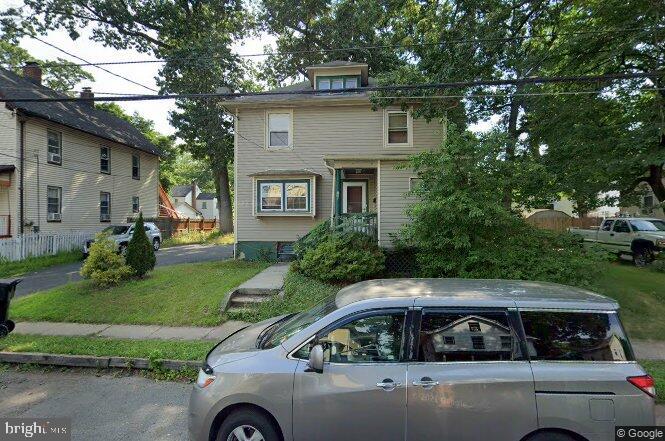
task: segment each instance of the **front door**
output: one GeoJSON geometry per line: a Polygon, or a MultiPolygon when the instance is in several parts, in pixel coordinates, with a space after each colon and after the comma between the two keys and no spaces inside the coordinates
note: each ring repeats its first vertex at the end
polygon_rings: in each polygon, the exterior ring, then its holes
{"type": "Polygon", "coordinates": [[[405,310],[392,310],[362,314],[324,331],[318,340],[326,345],[323,373],[307,372],[307,360],[300,361],[295,374],[293,401],[293,437],[295,441],[338,441],[342,439],[351,441],[360,440],[403,441],[406,421],[406,377],[407,365],[401,359],[405,319],[405,310]]]}
{"type": "Polygon", "coordinates": [[[347,181],[343,183],[343,213],[361,213],[366,211],[367,201],[367,189],[366,182],[362,181],[347,181]]]}
{"type": "Polygon", "coordinates": [[[479,308],[473,309],[430,309],[424,308],[419,332],[417,360],[409,364],[407,441],[472,441],[486,439],[497,441],[516,441],[537,428],[537,413],[532,373],[529,363],[521,353],[521,345],[511,323],[507,310],[479,308]]]}

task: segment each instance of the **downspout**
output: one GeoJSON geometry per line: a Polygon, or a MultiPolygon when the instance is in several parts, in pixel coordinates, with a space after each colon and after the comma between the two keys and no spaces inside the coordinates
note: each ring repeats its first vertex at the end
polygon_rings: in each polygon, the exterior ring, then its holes
{"type": "Polygon", "coordinates": [[[20,171],[19,182],[19,234],[22,235],[24,234],[24,182],[25,160],[25,119],[19,117],[20,131],[19,152],[19,167],[20,171]]]}

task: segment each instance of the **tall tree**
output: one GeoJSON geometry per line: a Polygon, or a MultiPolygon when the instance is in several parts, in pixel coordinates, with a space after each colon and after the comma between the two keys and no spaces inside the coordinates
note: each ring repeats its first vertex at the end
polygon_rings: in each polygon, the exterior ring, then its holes
{"type": "MultiPolygon", "coordinates": [[[[221,87],[236,89],[242,88],[242,64],[231,48],[232,43],[245,35],[252,23],[240,0],[211,0],[203,2],[196,0],[132,0],[120,2],[111,2],[103,0],[24,0],[24,7],[5,11],[3,23],[8,27],[20,27],[23,32],[45,33],[56,28],[65,28],[73,39],[79,38],[79,29],[92,27],[92,39],[117,49],[133,49],[168,60],[160,70],[158,80],[162,92],[178,93],[199,92],[213,92],[221,87]]],[[[217,179],[220,227],[224,231],[231,231],[233,227],[228,172],[233,156],[231,126],[231,117],[210,100],[177,100],[178,110],[171,115],[172,124],[176,127],[178,137],[184,140],[194,157],[208,161],[217,179]]]]}
{"type": "Polygon", "coordinates": [[[92,75],[81,68],[72,63],[60,58],[48,61],[35,58],[26,50],[20,47],[16,42],[12,42],[9,38],[5,39],[5,36],[0,34],[0,65],[19,74],[20,74],[23,66],[30,61],[35,61],[39,63],[43,70],[43,82],[45,86],[58,91],[71,94],[75,86],[82,81],[86,80],[91,81],[94,79],[92,75]]]}

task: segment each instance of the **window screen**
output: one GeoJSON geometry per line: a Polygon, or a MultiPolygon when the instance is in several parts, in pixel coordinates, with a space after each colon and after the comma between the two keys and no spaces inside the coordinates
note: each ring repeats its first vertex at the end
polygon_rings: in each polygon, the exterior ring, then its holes
{"type": "Polygon", "coordinates": [[[62,191],[61,187],[57,187],[47,186],[47,214],[61,214],[61,197],[62,191]]]}
{"type": "Polygon", "coordinates": [[[520,358],[519,342],[511,328],[505,312],[489,312],[480,310],[456,312],[425,311],[422,318],[419,339],[419,361],[428,362],[490,361],[514,360],[520,358]]]}
{"type": "Polygon", "coordinates": [[[290,114],[286,113],[271,113],[269,116],[269,147],[285,147],[289,146],[290,114]]]}
{"type": "Polygon", "coordinates": [[[616,313],[558,312],[536,311],[524,311],[521,315],[526,335],[528,351],[533,360],[595,361],[633,361],[633,354],[622,327],[616,313]]]}
{"type": "Polygon", "coordinates": [[[407,112],[390,112],[388,115],[388,144],[403,144],[408,143],[408,117],[407,112]]]}

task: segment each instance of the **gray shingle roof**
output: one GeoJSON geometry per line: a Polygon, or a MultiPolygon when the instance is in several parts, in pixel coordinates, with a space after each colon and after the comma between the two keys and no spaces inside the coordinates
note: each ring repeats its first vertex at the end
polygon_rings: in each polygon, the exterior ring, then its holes
{"type": "MultiPolygon", "coordinates": [[[[28,115],[44,119],[88,133],[150,154],[161,155],[160,150],[149,141],[141,132],[128,122],[105,111],[97,109],[85,103],[63,102],[19,102],[6,102],[7,108],[16,109],[28,115]]],[[[10,71],[0,68],[0,96],[6,97],[29,98],[51,98],[64,97],[66,96],[44,86],[38,85],[10,71]]]]}
{"type": "Polygon", "coordinates": [[[178,186],[174,186],[171,190],[171,195],[174,197],[184,197],[191,192],[191,185],[176,185],[178,186]]]}
{"type": "Polygon", "coordinates": [[[206,193],[202,192],[197,196],[197,200],[214,200],[216,197],[216,195],[212,193],[206,193]]]}

